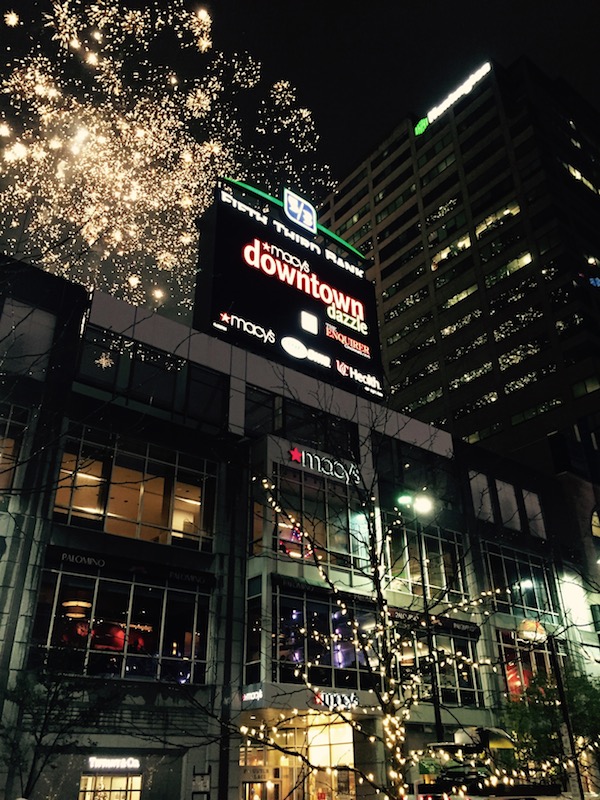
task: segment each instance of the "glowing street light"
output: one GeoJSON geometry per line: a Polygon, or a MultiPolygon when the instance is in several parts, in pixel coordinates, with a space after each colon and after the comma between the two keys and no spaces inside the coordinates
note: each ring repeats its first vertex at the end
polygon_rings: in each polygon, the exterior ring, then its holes
{"type": "Polygon", "coordinates": [[[398,507],[411,510],[414,514],[417,532],[418,556],[422,587],[422,595],[424,618],[425,618],[431,683],[432,704],[434,712],[436,736],[439,741],[443,741],[444,735],[444,728],[442,720],[440,703],[437,658],[430,613],[428,597],[428,592],[425,567],[427,560],[421,517],[431,514],[434,509],[434,502],[431,497],[423,493],[412,494],[404,491],[397,499],[398,507]]]}

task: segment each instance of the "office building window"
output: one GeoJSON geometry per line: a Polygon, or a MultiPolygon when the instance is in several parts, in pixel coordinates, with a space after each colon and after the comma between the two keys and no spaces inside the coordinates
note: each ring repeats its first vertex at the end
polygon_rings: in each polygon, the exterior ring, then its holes
{"type": "Polygon", "coordinates": [[[94,572],[89,569],[77,570],[76,563],[105,562],[88,556],[75,556],[43,571],[34,625],[31,664],[62,673],[146,680],[150,679],[181,683],[204,683],[206,671],[209,597],[185,586],[190,583],[168,574],[150,577],[146,573],[127,578],[117,568],[110,570],[104,566],[94,572]]]}
{"type": "Polygon", "coordinates": [[[456,257],[462,252],[471,246],[470,234],[466,233],[455,240],[447,246],[431,257],[431,270],[434,271],[438,269],[444,262],[456,257]]]}
{"type": "Polygon", "coordinates": [[[546,538],[545,525],[539,495],[534,492],[497,479],[495,480],[480,472],[470,470],[469,474],[474,512],[478,519],[488,522],[495,522],[512,530],[527,532],[531,535],[541,538],[546,538]]]}
{"type": "Polygon", "coordinates": [[[101,432],[73,425],[65,443],[54,505],[54,519],[76,526],[90,527],[120,536],[211,551],[212,547],[216,494],[216,465],[203,459],[121,437],[109,437],[101,432]]]}
{"type": "Polygon", "coordinates": [[[600,512],[597,510],[593,510],[591,518],[591,532],[594,537],[600,538],[600,512]]]}
{"type": "MultiPolygon", "coordinates": [[[[450,705],[471,706],[484,707],[483,691],[479,671],[474,665],[477,661],[477,653],[476,642],[470,638],[454,634],[442,635],[438,633],[435,637],[435,644],[437,653],[439,673],[439,688],[440,700],[443,704],[450,705]]],[[[427,681],[427,672],[425,667],[424,677],[427,681]]]]}
{"type": "Polygon", "coordinates": [[[449,383],[449,390],[455,390],[492,371],[492,362],[485,362],[485,363],[465,373],[457,378],[453,379],[449,383]]]}
{"type": "Polygon", "coordinates": [[[456,321],[442,328],[440,332],[443,338],[451,335],[470,324],[475,320],[482,316],[482,312],[479,308],[474,310],[456,321]]]}
{"type": "Polygon", "coordinates": [[[21,302],[11,297],[5,297],[3,304],[0,308],[0,342],[2,342],[2,357],[0,363],[2,372],[24,376],[39,380],[44,379],[52,349],[56,324],[56,316],[48,312],[21,302]]]}
{"type": "Polygon", "coordinates": [[[485,218],[475,226],[475,232],[478,239],[487,234],[503,226],[515,216],[520,213],[520,206],[516,201],[512,201],[485,218]]]}

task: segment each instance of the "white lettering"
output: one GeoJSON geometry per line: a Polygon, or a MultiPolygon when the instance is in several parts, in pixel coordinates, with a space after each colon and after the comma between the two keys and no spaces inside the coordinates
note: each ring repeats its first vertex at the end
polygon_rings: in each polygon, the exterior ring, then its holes
{"type": "Polygon", "coordinates": [[[105,769],[128,770],[140,770],[140,763],[139,759],[132,757],[124,757],[110,758],[94,757],[92,756],[88,758],[88,764],[90,769],[105,769]]]}
{"type": "Polygon", "coordinates": [[[309,241],[307,238],[289,228],[278,220],[273,219],[272,222],[277,232],[282,234],[287,238],[317,254],[321,254],[321,248],[317,243],[309,241]]]}
{"type": "Polygon", "coordinates": [[[474,87],[491,69],[491,64],[487,62],[471,75],[455,90],[446,97],[444,101],[437,106],[431,109],[427,114],[427,118],[430,123],[438,118],[452,105],[461,97],[471,92],[474,87]]]}
{"type": "Polygon", "coordinates": [[[302,466],[331,477],[343,480],[347,485],[351,483],[359,484],[361,480],[360,473],[357,466],[353,464],[346,466],[343,462],[324,456],[323,457],[308,451],[301,451],[301,462],[302,466]]]}
{"type": "Polygon", "coordinates": [[[268,217],[262,214],[256,210],[238,200],[228,193],[221,189],[221,199],[224,203],[229,204],[234,208],[259,222],[264,225],[267,225],[268,221],[268,217]]]}
{"type": "Polygon", "coordinates": [[[336,359],[336,369],[345,377],[347,377],[363,385],[371,391],[376,394],[382,393],[382,388],[379,379],[374,375],[362,373],[362,372],[340,360],[336,359]]]}
{"type": "Polygon", "coordinates": [[[90,566],[103,567],[107,564],[104,559],[74,554],[63,552],[61,556],[61,560],[70,563],[90,566]]]}
{"type": "Polygon", "coordinates": [[[365,271],[361,268],[356,266],[345,260],[332,251],[326,249],[324,254],[327,260],[331,261],[339,267],[344,269],[361,278],[365,276],[365,271]]]}
{"type": "Polygon", "coordinates": [[[233,314],[229,314],[223,311],[220,315],[220,321],[235,329],[240,330],[249,335],[260,339],[266,344],[274,344],[276,340],[275,334],[272,329],[267,330],[263,327],[241,317],[233,314]]]}
{"type": "Polygon", "coordinates": [[[263,696],[263,692],[262,689],[253,691],[242,693],[242,701],[244,702],[257,701],[262,700],[263,696]]]}

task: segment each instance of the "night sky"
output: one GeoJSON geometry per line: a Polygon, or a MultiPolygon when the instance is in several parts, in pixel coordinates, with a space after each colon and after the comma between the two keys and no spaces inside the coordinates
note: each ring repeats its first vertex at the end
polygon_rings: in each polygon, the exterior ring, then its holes
{"type": "Polygon", "coordinates": [[[600,0],[505,0],[499,2],[464,0],[364,0],[297,0],[210,0],[206,5],[213,18],[213,45],[226,53],[248,51],[262,63],[265,77],[270,80],[287,79],[297,88],[299,102],[312,110],[321,137],[319,159],[331,165],[334,178],[339,179],[355,167],[407,116],[421,117],[483,62],[492,59],[506,66],[524,53],[551,77],[562,77],[600,110],[600,0]]]}

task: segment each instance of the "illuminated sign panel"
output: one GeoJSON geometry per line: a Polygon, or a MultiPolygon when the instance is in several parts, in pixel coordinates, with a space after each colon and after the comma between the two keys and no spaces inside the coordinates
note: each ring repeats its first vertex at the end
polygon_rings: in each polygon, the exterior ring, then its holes
{"type": "Polygon", "coordinates": [[[90,756],[88,759],[88,769],[93,770],[140,770],[140,759],[133,757],[98,757],[90,756]]]}
{"type": "Polygon", "coordinates": [[[348,485],[352,483],[356,484],[360,484],[361,478],[358,467],[352,463],[347,464],[339,460],[305,450],[301,450],[297,447],[293,447],[289,452],[291,462],[298,463],[304,467],[328,476],[342,481],[348,485]]]}
{"type": "Polygon", "coordinates": [[[315,208],[307,201],[286,188],[284,191],[284,210],[287,217],[301,227],[314,234],[317,232],[317,214],[315,208]]]}
{"type": "Polygon", "coordinates": [[[415,135],[420,135],[427,129],[429,125],[441,116],[447,110],[462,97],[470,93],[476,84],[486,75],[491,71],[491,64],[487,61],[473,73],[458,87],[452,92],[438,105],[434,107],[428,112],[426,117],[422,118],[415,127],[414,131],[415,135]]]}
{"type": "Polygon", "coordinates": [[[212,272],[208,318],[200,327],[225,340],[355,393],[383,397],[383,384],[374,290],[373,285],[365,278],[365,263],[349,245],[343,256],[335,237],[317,236],[310,232],[309,225],[322,232],[311,205],[294,195],[282,203],[261,193],[261,204],[257,205],[233,184],[224,182],[217,187],[212,264],[207,266],[212,272]],[[289,207],[300,218],[297,225],[289,215],[289,207]]]}

